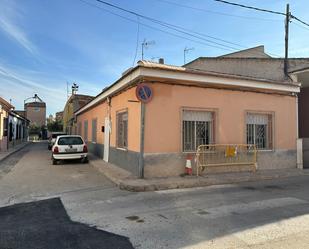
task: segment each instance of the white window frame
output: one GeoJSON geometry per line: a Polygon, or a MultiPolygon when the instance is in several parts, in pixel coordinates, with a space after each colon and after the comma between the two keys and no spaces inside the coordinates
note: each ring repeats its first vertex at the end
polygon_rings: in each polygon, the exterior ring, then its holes
{"type": "Polygon", "coordinates": [[[84,137],[84,139],[87,143],[88,139],[88,134],[89,124],[88,120],[84,120],[84,124],[83,131],[84,135],[83,133],[84,137]]]}
{"type": "Polygon", "coordinates": [[[184,153],[191,153],[196,151],[197,147],[197,138],[196,123],[199,122],[208,122],[209,128],[209,140],[208,144],[212,144],[215,142],[216,132],[216,121],[217,111],[213,109],[189,108],[182,108],[181,111],[181,151],[184,153]],[[194,145],[190,145],[192,149],[185,149],[185,133],[184,128],[185,130],[184,123],[186,121],[190,121],[194,122],[194,145]],[[205,118],[208,115],[201,115],[200,118],[198,114],[194,115],[193,113],[199,113],[197,112],[204,113],[212,116],[208,118],[205,118]],[[188,113],[192,111],[193,116],[190,118],[191,117],[186,117],[186,112],[188,113]],[[202,116],[206,119],[204,119],[201,116],[202,116]],[[195,116],[196,118],[193,117],[195,116]]]}
{"type": "MultiPolygon", "coordinates": [[[[119,111],[116,112],[116,145],[117,149],[126,150],[128,150],[128,141],[129,131],[128,133],[129,127],[129,117],[128,110],[126,109],[119,111]],[[127,120],[126,133],[126,137],[122,138],[124,139],[123,142],[126,140],[126,145],[125,144],[120,144],[119,141],[119,116],[121,115],[125,115],[125,113],[127,117],[126,122],[127,120]]],[[[123,136],[125,135],[125,131],[123,131],[123,136]]]]}
{"type": "MultiPolygon", "coordinates": [[[[254,123],[248,123],[248,117],[249,115],[254,116],[258,119],[259,118],[258,116],[263,119],[262,116],[267,116],[263,118],[265,119],[266,118],[267,119],[266,128],[266,147],[262,148],[257,146],[257,150],[262,151],[273,151],[275,148],[275,134],[274,130],[275,126],[274,121],[274,116],[275,116],[274,112],[251,111],[250,111],[246,111],[245,116],[245,140],[247,144],[248,142],[248,126],[249,124],[254,125],[253,135],[254,144],[256,145],[256,126],[259,125],[258,122],[254,123]]],[[[266,122],[261,120],[259,122],[260,124],[264,124],[266,122]]]]}
{"type": "Polygon", "coordinates": [[[91,139],[92,143],[96,143],[97,141],[97,125],[98,127],[97,122],[97,118],[93,118],[92,121],[91,137],[91,139]],[[95,128],[94,126],[95,123],[95,128]]]}

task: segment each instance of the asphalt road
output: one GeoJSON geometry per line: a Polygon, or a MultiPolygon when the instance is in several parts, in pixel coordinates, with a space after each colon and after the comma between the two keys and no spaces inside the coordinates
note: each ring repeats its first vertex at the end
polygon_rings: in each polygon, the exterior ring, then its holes
{"type": "Polygon", "coordinates": [[[133,193],[119,190],[116,186],[89,165],[77,164],[70,164],[52,166],[50,160],[50,152],[46,150],[45,144],[35,144],[27,148],[26,152],[11,170],[0,179],[0,206],[5,206],[16,203],[39,200],[54,197],[60,197],[68,214],[73,221],[84,223],[106,231],[128,237],[135,248],[266,248],[309,248],[309,177],[305,176],[253,183],[226,185],[201,188],[140,193],[133,193]]]}

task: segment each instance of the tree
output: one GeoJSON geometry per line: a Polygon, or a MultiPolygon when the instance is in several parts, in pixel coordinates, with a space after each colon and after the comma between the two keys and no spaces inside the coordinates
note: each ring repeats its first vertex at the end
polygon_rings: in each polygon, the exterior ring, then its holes
{"type": "Polygon", "coordinates": [[[47,124],[47,127],[48,131],[53,132],[59,132],[63,131],[63,126],[62,122],[55,120],[56,121],[52,121],[47,124]]]}

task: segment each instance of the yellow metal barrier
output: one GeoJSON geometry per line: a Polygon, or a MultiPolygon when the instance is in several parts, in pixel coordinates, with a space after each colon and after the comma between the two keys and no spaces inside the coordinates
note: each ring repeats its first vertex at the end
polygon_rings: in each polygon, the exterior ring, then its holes
{"type": "Polygon", "coordinates": [[[243,144],[212,144],[208,145],[200,145],[197,150],[196,157],[197,172],[197,176],[199,175],[200,171],[204,171],[206,167],[221,166],[231,166],[248,165],[252,165],[252,169],[255,173],[257,166],[257,151],[255,145],[243,144]]]}

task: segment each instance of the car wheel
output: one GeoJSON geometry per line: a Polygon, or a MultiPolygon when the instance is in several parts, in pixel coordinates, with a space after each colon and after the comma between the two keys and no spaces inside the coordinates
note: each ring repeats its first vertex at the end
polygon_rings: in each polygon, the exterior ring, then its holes
{"type": "Polygon", "coordinates": [[[53,165],[57,165],[58,161],[56,159],[52,159],[52,163],[53,165]]]}
{"type": "Polygon", "coordinates": [[[83,163],[88,163],[89,162],[88,157],[84,157],[86,158],[82,158],[81,161],[83,163]]]}

